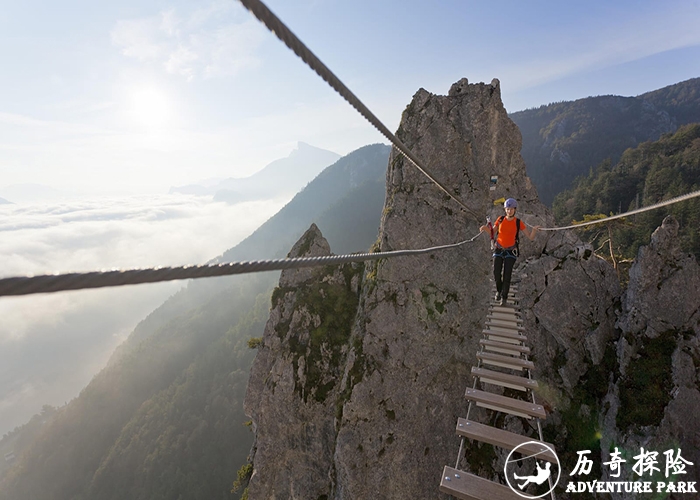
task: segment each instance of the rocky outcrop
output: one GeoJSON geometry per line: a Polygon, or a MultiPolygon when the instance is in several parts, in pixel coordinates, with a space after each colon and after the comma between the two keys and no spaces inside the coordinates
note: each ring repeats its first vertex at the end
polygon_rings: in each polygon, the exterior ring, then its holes
{"type": "MultiPolygon", "coordinates": [[[[351,329],[357,311],[360,281],[364,265],[349,264],[331,268],[311,268],[283,271],[272,299],[272,309],[250,377],[244,408],[253,421],[256,439],[253,453],[255,469],[249,485],[249,498],[280,499],[303,498],[330,498],[334,472],[333,457],[336,440],[337,413],[344,396],[343,374],[351,348],[351,329]]],[[[312,225],[290,251],[289,258],[330,255],[329,245],[316,226],[312,225]]]]}
{"type": "MultiPolygon", "coordinates": [[[[641,248],[631,269],[629,286],[623,297],[621,314],[618,324],[622,334],[616,349],[618,371],[614,374],[615,382],[606,398],[608,410],[604,415],[604,430],[601,446],[605,451],[614,445],[636,454],[642,446],[646,449],[658,451],[662,472],[665,458],[662,453],[672,448],[675,457],[676,450],[682,450],[682,457],[694,464],[700,464],[700,421],[697,416],[700,405],[700,293],[700,267],[694,257],[679,251],[678,222],[669,215],[653,234],[649,245],[641,248]]],[[[676,479],[685,481],[700,481],[700,468],[688,466],[685,475],[676,479]]]]}
{"type": "MultiPolygon", "coordinates": [[[[473,243],[428,255],[384,259],[366,265],[284,273],[273,296],[270,318],[250,379],[245,409],[255,423],[254,471],[248,498],[438,498],[437,481],[444,465],[454,463],[459,443],[454,431],[456,418],[465,415],[464,389],[469,383],[490,293],[491,264],[489,244],[484,236],[473,243]]],[[[539,396],[551,414],[545,425],[545,438],[556,445],[566,468],[575,465],[576,451],[593,447],[600,454],[601,428],[612,420],[609,436],[617,436],[615,410],[622,405],[624,362],[620,360],[631,324],[655,333],[678,320],[674,315],[657,317],[642,287],[662,282],[655,300],[673,296],[663,285],[678,286],[665,266],[681,262],[667,252],[653,261],[654,249],[645,254],[650,267],[662,266],[654,279],[648,270],[639,274],[639,293],[629,292],[622,303],[616,271],[570,232],[541,233],[534,242],[521,238],[520,293],[528,336],[542,389],[539,396]]],[[[496,216],[503,212],[496,200],[514,196],[520,203],[518,214],[527,224],[554,225],[525,172],[518,129],[507,116],[501,102],[499,81],[470,85],[465,78],[453,85],[447,97],[419,90],[403,114],[397,136],[430,168],[432,174],[469,208],[468,214],[395,150],[391,153],[387,174],[386,199],[376,249],[383,251],[431,246],[465,240],[476,234],[483,221],[471,213],[496,216]]],[[[467,442],[467,459],[461,466],[486,477],[499,475],[505,456],[467,442]]],[[[314,226],[293,248],[291,255],[325,255],[331,251],[314,226]]],[[[694,355],[686,349],[671,354],[681,367],[672,376],[690,390],[695,372],[694,355]]],[[[688,325],[697,320],[690,305],[678,313],[688,325]]],[[[506,426],[530,434],[516,418],[505,422],[506,426]]],[[[672,412],[667,420],[673,428],[682,415],[672,412]]]]}

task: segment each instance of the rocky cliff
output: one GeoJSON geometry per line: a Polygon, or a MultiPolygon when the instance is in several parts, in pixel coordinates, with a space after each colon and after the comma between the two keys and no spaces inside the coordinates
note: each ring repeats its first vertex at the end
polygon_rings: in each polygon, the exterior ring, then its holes
{"type": "MultiPolygon", "coordinates": [[[[484,236],[473,243],[431,255],[385,259],[372,264],[284,272],[273,297],[270,317],[251,374],[244,408],[254,421],[253,473],[249,486],[250,499],[280,499],[435,498],[442,466],[455,463],[459,443],[454,430],[457,417],[466,415],[465,393],[486,314],[490,290],[491,261],[488,242],[484,236]]],[[[602,424],[613,421],[609,436],[618,436],[614,401],[622,402],[624,359],[625,318],[633,308],[644,313],[634,324],[652,325],[645,301],[628,293],[623,302],[616,272],[570,232],[540,233],[535,242],[521,241],[521,297],[538,377],[543,387],[540,397],[551,413],[544,436],[556,444],[567,465],[578,450],[590,446],[600,454],[602,424]]],[[[493,202],[509,195],[520,200],[519,216],[528,224],[554,225],[526,174],[519,132],[501,104],[499,82],[470,84],[464,79],[453,85],[447,97],[419,90],[403,114],[397,135],[473,212],[494,217],[502,212],[493,202]]],[[[385,206],[375,249],[383,251],[431,246],[464,240],[476,234],[483,220],[474,220],[394,150],[388,162],[385,206]]],[[[470,443],[462,466],[487,478],[499,475],[505,455],[470,443]]],[[[314,225],[293,248],[290,255],[325,255],[331,248],[314,225]]],[[[691,355],[673,354],[682,357],[685,366],[676,377],[689,387],[695,372],[691,355]]],[[[500,423],[526,434],[519,419],[513,418],[500,423]]],[[[668,266],[669,258],[655,260],[668,266]]]]}

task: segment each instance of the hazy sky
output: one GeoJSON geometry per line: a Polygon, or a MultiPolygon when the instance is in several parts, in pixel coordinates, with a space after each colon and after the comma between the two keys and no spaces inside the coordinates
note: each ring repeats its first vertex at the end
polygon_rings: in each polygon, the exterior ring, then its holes
{"type": "MultiPolygon", "coordinates": [[[[287,199],[250,202],[234,205],[211,203],[209,199],[179,195],[163,195],[92,199],[28,205],[0,205],[0,277],[19,275],[107,269],[202,264],[236,244],[282,207],[287,199]]],[[[182,281],[155,284],[15,297],[0,297],[0,435],[25,422],[45,404],[57,406],[71,400],[103,366],[115,347],[128,336],[136,325],[183,285],[182,281]]]]}
{"type": "MultiPolygon", "coordinates": [[[[0,197],[3,186],[29,182],[94,192],[166,192],[168,187],[211,177],[245,176],[290,152],[298,140],[343,154],[369,143],[386,141],[235,1],[82,1],[4,0],[0,14],[0,197]]],[[[510,112],[551,102],[604,94],[635,95],[700,75],[700,1],[504,1],[499,3],[462,0],[268,0],[267,5],[394,131],[401,113],[419,87],[445,95],[452,83],[465,76],[473,82],[500,78],[505,106],[510,112]]]]}

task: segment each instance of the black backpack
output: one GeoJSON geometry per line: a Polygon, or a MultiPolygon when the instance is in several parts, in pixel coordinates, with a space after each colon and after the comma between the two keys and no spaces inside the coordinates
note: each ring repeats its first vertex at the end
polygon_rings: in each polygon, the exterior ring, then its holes
{"type": "MultiPolygon", "coordinates": [[[[519,218],[516,218],[516,225],[515,248],[515,255],[518,256],[519,254],[519,234],[521,230],[521,222],[519,218]]],[[[499,216],[496,221],[495,225],[500,227],[500,225],[505,218],[505,216],[499,216]]]]}

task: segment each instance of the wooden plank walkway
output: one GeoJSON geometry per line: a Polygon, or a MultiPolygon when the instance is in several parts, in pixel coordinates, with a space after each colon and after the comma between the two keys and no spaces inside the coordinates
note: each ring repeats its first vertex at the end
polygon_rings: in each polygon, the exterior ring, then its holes
{"type": "MultiPolygon", "coordinates": [[[[543,406],[536,403],[534,393],[538,388],[538,383],[529,376],[536,366],[527,358],[531,351],[525,344],[527,340],[525,323],[520,310],[517,286],[511,286],[507,304],[503,306],[491,300],[482,332],[484,338],[479,341],[480,350],[476,353],[477,365],[470,369],[476,385],[465,390],[465,397],[471,404],[497,412],[506,413],[527,419],[545,419],[547,415],[543,406]],[[523,399],[505,396],[490,390],[502,391],[501,387],[523,392],[523,399]],[[497,368],[485,368],[482,364],[497,368]],[[524,369],[529,375],[523,376],[524,369]]],[[[546,446],[555,449],[552,445],[531,437],[518,434],[469,419],[469,410],[466,418],[458,418],[456,432],[460,438],[477,441],[508,450],[514,449],[556,464],[557,458],[546,446]]],[[[460,455],[455,468],[445,466],[440,483],[440,491],[462,500],[518,500],[522,498],[509,487],[457,469],[462,458],[460,455]]]]}

